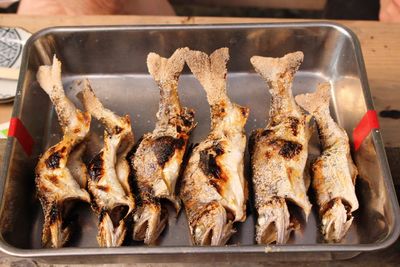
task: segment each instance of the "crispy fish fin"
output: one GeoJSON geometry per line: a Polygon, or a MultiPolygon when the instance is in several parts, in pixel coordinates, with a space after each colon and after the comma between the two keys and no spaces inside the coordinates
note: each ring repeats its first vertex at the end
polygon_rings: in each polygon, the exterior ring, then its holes
{"type": "Polygon", "coordinates": [[[211,106],[218,104],[222,102],[230,103],[229,99],[226,92],[226,82],[227,70],[226,66],[229,59],[229,49],[225,47],[216,50],[209,56],[203,52],[190,50],[186,54],[185,60],[194,75],[206,91],[208,101],[211,106]]]}
{"type": "Polygon", "coordinates": [[[185,48],[180,48],[176,50],[170,58],[164,58],[157,54],[152,52],[148,54],[147,60],[147,64],[148,70],[151,75],[157,83],[161,85],[168,84],[173,82],[177,82],[182,71],[185,63],[184,59],[185,53],[189,50],[186,46],[185,48]]]}
{"type": "Polygon", "coordinates": [[[282,86],[278,86],[279,82],[284,82],[283,87],[290,87],[293,80],[294,75],[303,61],[304,56],[302,52],[298,51],[299,52],[290,53],[281,58],[273,58],[269,57],[253,56],[250,60],[255,69],[263,78],[268,84],[271,89],[277,91],[278,93],[282,90],[282,86]]]}
{"type": "Polygon", "coordinates": [[[299,95],[298,94],[295,98],[297,103],[304,109],[308,112],[313,115],[317,113],[325,112],[329,112],[330,91],[330,87],[329,83],[323,83],[318,86],[318,87],[315,93],[311,93],[299,95]]]}

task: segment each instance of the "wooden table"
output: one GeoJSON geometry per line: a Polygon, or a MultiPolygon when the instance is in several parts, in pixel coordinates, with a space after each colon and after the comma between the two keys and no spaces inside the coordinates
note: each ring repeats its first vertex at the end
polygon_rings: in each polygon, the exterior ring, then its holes
{"type": "MultiPolygon", "coordinates": [[[[379,117],[382,133],[386,148],[392,173],[396,187],[400,188],[400,135],[398,129],[400,125],[399,115],[400,105],[400,24],[391,24],[367,21],[335,21],[348,27],[356,33],[360,41],[367,71],[369,83],[376,109],[378,113],[384,110],[387,117],[379,117]]],[[[0,26],[21,27],[33,33],[47,27],[73,25],[111,25],[156,24],[198,24],[221,23],[249,23],[294,21],[283,19],[246,18],[191,17],[165,17],[143,16],[89,16],[67,17],[41,17],[6,15],[0,15],[0,26]]],[[[396,263],[400,264],[400,240],[394,246],[379,252],[363,254],[351,260],[346,261],[345,265],[356,266],[396,265],[396,263]]],[[[11,105],[0,105],[0,123],[8,120],[11,115],[11,105]]],[[[335,262],[333,263],[319,263],[318,266],[341,266],[345,262],[335,262]]],[[[6,259],[0,259],[0,265],[11,262],[6,259]]],[[[4,142],[0,142],[0,154],[3,150],[4,142]]],[[[277,264],[281,266],[287,264],[277,264]]],[[[304,265],[295,263],[300,266],[304,265]]]]}

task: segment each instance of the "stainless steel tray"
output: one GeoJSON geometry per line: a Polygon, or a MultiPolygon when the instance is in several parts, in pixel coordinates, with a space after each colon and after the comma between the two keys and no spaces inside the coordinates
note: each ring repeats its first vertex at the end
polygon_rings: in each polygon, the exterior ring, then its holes
{"type": "MultiPolygon", "coordinates": [[[[63,63],[63,77],[67,94],[77,103],[75,96],[80,87],[75,81],[88,76],[98,96],[106,106],[120,114],[130,113],[136,140],[144,133],[153,130],[159,97],[157,87],[147,72],[145,61],[147,54],[152,51],[168,57],[176,48],[185,46],[207,52],[225,46],[230,48],[228,92],[233,100],[252,109],[246,128],[248,134],[254,129],[265,126],[270,97],[261,78],[255,74],[249,62],[251,55],[281,56],[289,51],[302,50],[306,56],[294,83],[294,94],[314,91],[318,82],[327,81],[332,85],[332,113],[341,126],[346,129],[350,137],[353,130],[367,110],[373,107],[359,44],[355,34],[339,25],[328,23],[286,23],[274,24],[171,26],[71,27],[45,29],[31,37],[25,48],[13,116],[21,119],[36,142],[31,156],[26,155],[15,139],[9,137],[1,177],[0,190],[2,194],[0,214],[0,250],[10,255],[35,258],[55,262],[155,261],[272,260],[322,260],[350,258],[362,252],[385,248],[397,239],[400,230],[399,209],[379,130],[372,132],[357,152],[353,154],[361,174],[357,182],[357,193],[360,200],[360,208],[355,214],[355,220],[345,240],[338,244],[326,244],[319,238],[318,219],[315,208],[308,222],[286,245],[261,246],[254,243],[254,211],[250,202],[248,206],[248,218],[245,223],[236,225],[238,230],[226,247],[190,247],[185,215],[183,211],[176,217],[170,216],[169,224],[158,245],[149,247],[132,242],[121,248],[98,248],[96,240],[96,217],[86,204],[78,208],[80,229],[69,247],[60,249],[43,249],[39,246],[43,215],[34,190],[34,168],[40,153],[60,139],[60,131],[53,108],[48,98],[35,81],[35,74],[39,65],[50,64],[52,55],[56,53],[63,63]]],[[[209,110],[204,93],[197,81],[186,71],[180,79],[180,94],[183,104],[195,109],[198,124],[191,139],[195,143],[205,137],[209,129],[209,110]]],[[[309,154],[318,154],[317,137],[312,139],[309,154]]],[[[95,121],[92,128],[100,138],[102,130],[95,121]]],[[[99,147],[93,142],[92,153],[99,147]]]]}

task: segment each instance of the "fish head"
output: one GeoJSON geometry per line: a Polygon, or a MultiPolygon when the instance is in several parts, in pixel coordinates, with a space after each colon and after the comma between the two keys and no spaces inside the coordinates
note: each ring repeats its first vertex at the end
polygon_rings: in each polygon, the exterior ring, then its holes
{"type": "Polygon", "coordinates": [[[342,200],[337,198],[332,201],[326,209],[322,216],[322,233],[326,241],[331,242],[339,242],[344,236],[347,232],[352,223],[353,219],[350,212],[349,213],[350,208],[346,209],[345,205],[343,204],[342,200]]]}
{"type": "Polygon", "coordinates": [[[194,245],[202,245],[200,246],[209,245],[216,246],[221,245],[225,245],[226,243],[234,232],[233,225],[232,221],[227,221],[227,216],[226,211],[222,205],[215,200],[207,205],[202,209],[199,210],[200,217],[197,218],[190,223],[192,241],[194,245]]]}
{"type": "Polygon", "coordinates": [[[258,216],[256,230],[256,240],[258,244],[270,244],[274,242],[281,244],[286,243],[289,238],[291,231],[293,230],[291,226],[289,211],[285,199],[281,198],[274,198],[258,209],[258,216]]]}
{"type": "Polygon", "coordinates": [[[132,198],[125,196],[114,202],[114,203],[109,205],[110,209],[103,208],[100,212],[97,238],[98,242],[101,247],[116,247],[121,245],[124,240],[126,233],[125,219],[132,211],[134,207],[134,202],[132,198]]]}
{"type": "MultiPolygon", "coordinates": [[[[59,248],[64,246],[69,240],[72,227],[75,220],[74,219],[75,213],[74,215],[74,210],[76,210],[76,205],[83,199],[74,197],[70,197],[61,201],[46,202],[50,205],[47,206],[45,214],[45,223],[43,228],[42,237],[42,241],[43,247],[52,248],[59,248]]],[[[43,200],[42,198],[42,203],[47,203],[43,200]]]]}
{"type": "Polygon", "coordinates": [[[142,241],[146,244],[154,244],[165,227],[167,222],[168,217],[168,213],[166,209],[162,208],[159,203],[144,203],[136,212],[134,215],[134,220],[133,239],[135,240],[142,241]]]}
{"type": "Polygon", "coordinates": [[[126,226],[124,220],[122,219],[116,222],[114,222],[112,218],[108,212],[105,211],[100,214],[97,239],[100,246],[103,247],[116,247],[121,246],[124,240],[126,233],[126,226]]]}
{"type": "Polygon", "coordinates": [[[60,209],[56,203],[49,209],[49,214],[46,214],[45,223],[42,234],[42,243],[43,247],[50,248],[58,248],[63,247],[65,243],[69,240],[70,234],[70,226],[63,226],[63,218],[62,213],[60,209]]]}

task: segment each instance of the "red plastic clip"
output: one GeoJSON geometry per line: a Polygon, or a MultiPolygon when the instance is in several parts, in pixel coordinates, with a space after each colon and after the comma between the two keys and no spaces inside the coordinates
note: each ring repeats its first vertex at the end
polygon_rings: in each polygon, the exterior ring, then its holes
{"type": "Polygon", "coordinates": [[[16,138],[24,150],[27,155],[30,156],[32,152],[34,142],[33,139],[26,128],[25,127],[20,119],[16,118],[11,118],[8,132],[8,136],[16,138]]]}
{"type": "Polygon", "coordinates": [[[379,123],[377,113],[375,110],[368,110],[366,114],[363,117],[355,129],[354,128],[353,135],[354,147],[356,151],[358,150],[364,140],[369,134],[373,129],[379,129],[379,123]]]}

